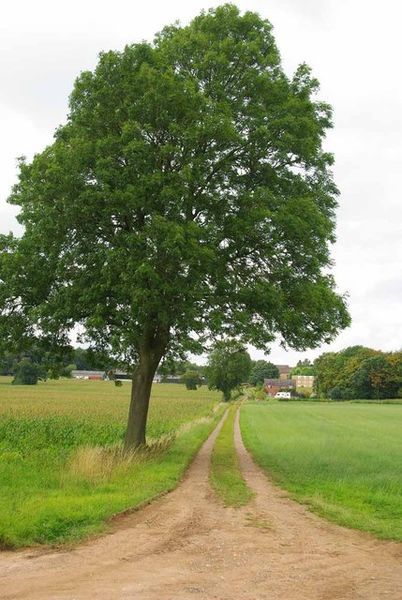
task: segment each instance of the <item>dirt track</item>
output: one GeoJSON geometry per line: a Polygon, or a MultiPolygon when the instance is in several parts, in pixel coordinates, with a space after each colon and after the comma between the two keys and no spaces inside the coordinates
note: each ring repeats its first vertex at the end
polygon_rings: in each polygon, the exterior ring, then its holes
{"type": "Polygon", "coordinates": [[[236,442],[243,472],[248,484],[256,493],[256,497],[243,509],[226,509],[216,501],[208,483],[210,455],[217,431],[206,442],[193,463],[184,481],[175,491],[136,513],[121,519],[112,533],[91,541],[71,551],[43,553],[34,551],[0,553],[0,599],[61,600],[177,600],[181,599],[220,600],[341,600],[361,599],[368,600],[402,600],[402,545],[378,541],[368,536],[330,524],[309,513],[301,506],[289,500],[283,492],[273,486],[254,464],[243,446],[237,422],[236,427],[236,442]]]}

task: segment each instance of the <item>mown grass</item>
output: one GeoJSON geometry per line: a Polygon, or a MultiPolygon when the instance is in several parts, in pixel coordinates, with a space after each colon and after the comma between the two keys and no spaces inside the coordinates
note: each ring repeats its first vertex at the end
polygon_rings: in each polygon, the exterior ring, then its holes
{"type": "Polygon", "coordinates": [[[254,494],[248,487],[243,478],[240,469],[234,442],[234,421],[238,405],[232,404],[229,409],[227,417],[218,436],[212,453],[210,478],[212,486],[220,499],[221,499],[225,506],[238,507],[247,504],[254,494]]]}
{"type": "Polygon", "coordinates": [[[181,478],[186,467],[212,428],[218,417],[216,410],[218,395],[204,388],[190,393],[181,385],[160,384],[153,387],[150,412],[149,431],[151,450],[128,457],[121,454],[121,443],[124,434],[129,400],[130,385],[125,383],[120,389],[109,382],[59,380],[51,381],[34,386],[13,386],[4,378],[0,385],[0,547],[14,547],[42,543],[59,543],[78,540],[105,527],[105,521],[116,513],[136,506],[165,491],[172,489],[181,478]]]}
{"type": "Polygon", "coordinates": [[[294,498],[306,504],[322,516],[348,527],[360,529],[374,534],[378,537],[402,541],[402,406],[396,405],[291,402],[285,403],[270,402],[269,404],[254,404],[242,405],[241,424],[244,442],[257,461],[277,483],[288,490],[294,498]]]}

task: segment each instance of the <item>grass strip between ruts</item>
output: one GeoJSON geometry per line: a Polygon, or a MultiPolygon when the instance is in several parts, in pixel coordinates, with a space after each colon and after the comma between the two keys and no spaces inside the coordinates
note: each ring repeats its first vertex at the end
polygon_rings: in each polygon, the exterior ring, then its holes
{"type": "Polygon", "coordinates": [[[232,404],[228,411],[228,415],[217,438],[212,454],[210,479],[213,488],[225,506],[238,507],[246,505],[254,495],[245,482],[242,476],[240,469],[234,442],[234,421],[239,404],[232,404]]]}

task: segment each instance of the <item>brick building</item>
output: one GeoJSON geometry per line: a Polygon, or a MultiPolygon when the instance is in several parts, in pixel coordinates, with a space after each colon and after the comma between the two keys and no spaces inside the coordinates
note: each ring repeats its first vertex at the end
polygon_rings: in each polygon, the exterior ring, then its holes
{"type": "Polygon", "coordinates": [[[293,375],[291,379],[295,381],[296,388],[305,387],[303,388],[308,388],[312,389],[313,388],[314,380],[314,376],[312,375],[293,375]]]}
{"type": "Polygon", "coordinates": [[[290,375],[291,367],[288,365],[274,365],[278,368],[279,372],[279,379],[282,380],[288,380],[290,379],[290,375]]]}
{"type": "Polygon", "coordinates": [[[266,392],[270,397],[274,397],[278,391],[294,391],[296,387],[296,382],[292,379],[282,379],[264,379],[264,388],[266,392]]]}

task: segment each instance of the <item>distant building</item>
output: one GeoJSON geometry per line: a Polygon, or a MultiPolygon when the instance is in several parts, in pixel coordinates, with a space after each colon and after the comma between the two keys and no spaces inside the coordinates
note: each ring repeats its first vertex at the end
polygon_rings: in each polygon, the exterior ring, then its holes
{"type": "Polygon", "coordinates": [[[279,378],[282,380],[287,380],[290,378],[290,374],[291,368],[289,365],[274,365],[278,368],[279,372],[279,378]]]}
{"type": "Polygon", "coordinates": [[[294,391],[296,387],[295,381],[292,379],[284,379],[278,378],[280,379],[264,379],[264,388],[266,392],[270,397],[274,397],[278,391],[294,391]]]}
{"type": "Polygon", "coordinates": [[[89,380],[102,380],[107,379],[107,374],[103,371],[80,370],[72,370],[71,373],[72,378],[78,379],[89,380]]]}
{"type": "Polygon", "coordinates": [[[161,381],[163,383],[183,383],[182,380],[182,375],[167,375],[163,377],[161,381]]]}
{"type": "Polygon", "coordinates": [[[132,375],[128,373],[120,371],[116,371],[113,376],[113,380],[118,381],[123,381],[130,380],[132,379],[132,375]]]}
{"type": "Polygon", "coordinates": [[[293,375],[291,380],[295,381],[296,388],[305,387],[303,388],[308,388],[312,389],[313,387],[315,377],[312,375],[293,375]]]}

